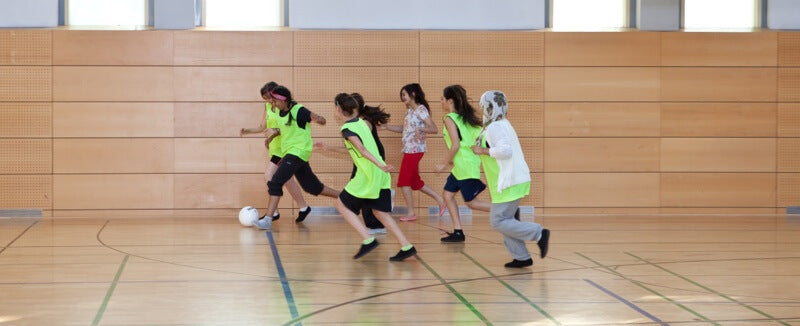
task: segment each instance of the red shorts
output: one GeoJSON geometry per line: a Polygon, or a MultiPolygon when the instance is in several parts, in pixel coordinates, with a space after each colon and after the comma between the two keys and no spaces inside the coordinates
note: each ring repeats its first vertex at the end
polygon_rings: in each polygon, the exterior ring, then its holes
{"type": "Polygon", "coordinates": [[[419,163],[424,155],[424,151],[419,153],[404,153],[403,156],[400,168],[397,185],[399,187],[411,187],[412,190],[420,190],[425,184],[419,174],[419,163]]]}

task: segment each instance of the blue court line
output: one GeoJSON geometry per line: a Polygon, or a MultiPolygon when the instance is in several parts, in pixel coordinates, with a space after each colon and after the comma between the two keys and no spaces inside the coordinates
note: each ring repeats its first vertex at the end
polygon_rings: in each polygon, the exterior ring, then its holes
{"type": "Polygon", "coordinates": [[[615,298],[641,314],[658,323],[664,326],[670,325],[666,323],[637,306],[631,302],[623,298],[609,290],[592,281],[588,279],[583,280],[609,295],[615,298]]]}
{"type": "MultiPolygon", "coordinates": [[[[281,282],[283,290],[290,312],[292,319],[297,319],[299,315],[284,269],[282,265],[278,251],[272,233],[268,230],[266,234],[268,238],[273,257],[281,282]]],[[[295,325],[301,326],[303,324],[298,321],[295,325]]]]}

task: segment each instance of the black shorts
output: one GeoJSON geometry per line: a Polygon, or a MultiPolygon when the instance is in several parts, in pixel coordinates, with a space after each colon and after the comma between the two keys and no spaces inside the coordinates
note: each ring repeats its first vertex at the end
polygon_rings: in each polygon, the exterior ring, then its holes
{"type": "Polygon", "coordinates": [[[469,202],[475,199],[487,186],[479,179],[471,179],[457,180],[452,173],[448,177],[443,190],[454,193],[460,191],[465,202],[469,202]]]}
{"type": "Polygon", "coordinates": [[[270,158],[270,162],[274,163],[272,164],[278,165],[281,159],[282,158],[275,155],[272,155],[270,158]]]}
{"type": "Polygon", "coordinates": [[[356,214],[361,210],[366,210],[371,209],[387,213],[391,212],[391,189],[381,189],[377,199],[365,199],[356,197],[352,195],[345,190],[341,191],[339,198],[345,207],[356,214]]]}

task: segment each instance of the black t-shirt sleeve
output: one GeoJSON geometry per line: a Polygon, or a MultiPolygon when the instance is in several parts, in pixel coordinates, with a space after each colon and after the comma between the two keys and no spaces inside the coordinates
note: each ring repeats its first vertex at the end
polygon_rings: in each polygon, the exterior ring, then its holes
{"type": "Polygon", "coordinates": [[[305,129],[307,123],[311,122],[311,111],[304,107],[302,107],[298,109],[297,116],[295,117],[297,121],[297,125],[302,129],[305,129]]]}
{"type": "Polygon", "coordinates": [[[354,132],[348,129],[344,129],[341,131],[343,138],[345,138],[346,139],[351,136],[355,136],[359,138],[360,141],[360,137],[354,132]]]}

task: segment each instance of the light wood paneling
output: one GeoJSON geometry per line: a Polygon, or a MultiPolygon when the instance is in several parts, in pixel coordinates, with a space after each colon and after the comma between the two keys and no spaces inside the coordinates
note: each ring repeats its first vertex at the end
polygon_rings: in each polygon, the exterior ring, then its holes
{"type": "Polygon", "coordinates": [[[334,31],[294,31],[295,42],[294,47],[294,62],[296,66],[358,66],[362,67],[383,66],[414,66],[419,65],[420,50],[419,31],[358,31],[354,30],[334,31]]]}
{"type": "Polygon", "coordinates": [[[549,207],[659,207],[659,173],[544,173],[544,206],[549,207]]]}
{"type": "Polygon", "coordinates": [[[777,90],[779,102],[800,102],[800,68],[778,68],[778,83],[777,90]]]}
{"type": "MultiPolygon", "coordinates": [[[[149,218],[159,218],[159,221],[164,221],[170,219],[177,223],[192,223],[191,220],[199,218],[227,218],[238,223],[238,213],[241,208],[230,208],[228,209],[148,209],[127,210],[101,209],[93,210],[55,210],[50,213],[59,220],[72,219],[70,218],[83,219],[107,219],[111,218],[116,219],[149,218]]],[[[260,213],[262,208],[258,207],[260,213]]]]}
{"type": "MultiPolygon", "coordinates": [[[[174,133],[176,137],[240,137],[240,128],[255,128],[265,122],[261,120],[264,113],[264,102],[233,103],[229,102],[215,102],[213,103],[175,103],[174,133]]],[[[248,137],[263,137],[263,135],[254,135],[248,137]]]]}
{"type": "Polygon", "coordinates": [[[292,67],[175,67],[175,101],[263,101],[260,94],[261,87],[270,80],[275,81],[292,89],[292,67]]]}
{"type": "Polygon", "coordinates": [[[420,45],[419,54],[421,66],[511,66],[515,67],[526,66],[542,66],[544,62],[544,41],[545,33],[538,31],[420,31],[420,45]]]}
{"type": "Polygon", "coordinates": [[[778,66],[791,66],[800,67],[800,32],[782,32],[784,31],[778,33],[778,66]]]}
{"type": "Polygon", "coordinates": [[[53,180],[52,175],[0,175],[0,208],[34,208],[47,209],[52,207],[52,191],[53,180]]]}
{"type": "Polygon", "coordinates": [[[658,101],[660,85],[659,68],[620,67],[616,68],[594,67],[545,67],[545,101],[658,101]]]}
{"type": "MultiPolygon", "coordinates": [[[[721,214],[744,215],[775,215],[775,209],[771,208],[733,208],[725,207],[703,208],[699,207],[687,208],[674,208],[666,207],[659,210],[660,214],[673,214],[677,215],[681,214],[718,216],[721,214]]],[[[698,219],[702,217],[694,216],[689,216],[688,218],[698,219]]]]}
{"type": "Polygon", "coordinates": [[[0,138],[50,137],[52,134],[52,103],[40,102],[38,103],[0,103],[0,138]]]}
{"type": "Polygon", "coordinates": [[[658,214],[660,210],[659,208],[642,208],[636,207],[637,208],[598,207],[587,207],[565,208],[554,207],[550,208],[541,208],[537,207],[535,210],[535,215],[538,221],[540,217],[554,216],[563,215],[561,216],[578,215],[576,216],[585,215],[610,214],[617,215],[641,215],[658,214]]]}
{"type": "MultiPolygon", "coordinates": [[[[545,121],[545,104],[540,102],[509,102],[509,112],[507,118],[514,128],[519,138],[544,137],[545,121]]],[[[478,103],[474,103],[474,107],[478,116],[482,116],[481,108],[478,103]]],[[[443,123],[441,128],[444,128],[443,123]]]]}
{"type": "MultiPolygon", "coordinates": [[[[331,151],[322,151],[315,148],[309,161],[309,162],[313,171],[317,174],[322,173],[351,173],[353,165],[352,159],[350,157],[348,153],[339,153],[331,151]]],[[[343,143],[340,139],[333,139],[327,138],[325,139],[316,139],[313,141],[323,143],[329,147],[345,148],[343,143]]],[[[399,160],[397,165],[388,162],[386,163],[395,166],[396,171],[399,171],[399,160]]]]}
{"type": "Polygon", "coordinates": [[[112,101],[130,102],[141,101],[174,101],[173,82],[173,67],[78,67],[56,66],[53,70],[53,101],[84,101],[89,102],[112,101]]]}
{"type": "Polygon", "coordinates": [[[62,65],[123,66],[132,65],[162,66],[173,65],[173,32],[150,30],[146,31],[80,30],[53,30],[53,65],[62,65]]]}
{"type": "Polygon", "coordinates": [[[164,138],[154,139],[55,139],[53,145],[53,173],[172,173],[174,157],[173,140],[164,138]]]}
{"type": "Polygon", "coordinates": [[[0,174],[37,174],[52,173],[52,161],[51,157],[52,147],[52,139],[0,139],[0,174]]]}
{"type": "Polygon", "coordinates": [[[776,133],[776,119],[777,107],[775,103],[661,103],[661,128],[662,136],[671,137],[774,137],[776,133]]]}
{"type": "Polygon", "coordinates": [[[53,136],[58,137],[173,137],[173,103],[107,103],[53,103],[53,136]]]}
{"type": "Polygon", "coordinates": [[[546,137],[656,137],[660,135],[660,108],[658,103],[545,103],[544,124],[545,128],[544,132],[546,137]]]}
{"type": "Polygon", "coordinates": [[[800,172],[800,138],[777,138],[778,145],[777,162],[777,172],[800,172]]]}
{"type": "Polygon", "coordinates": [[[131,174],[113,175],[109,174],[91,175],[53,175],[53,209],[173,209],[173,174],[131,174]]]}
{"type": "MultiPolygon", "coordinates": [[[[245,206],[266,207],[267,203],[267,196],[266,184],[263,174],[176,174],[175,179],[175,208],[185,209],[206,208],[240,208],[245,206]]],[[[293,202],[291,196],[284,190],[284,195],[278,208],[291,208],[293,202]]],[[[311,204],[310,195],[304,193],[306,199],[311,204]]]]}
{"type": "Polygon", "coordinates": [[[651,32],[631,32],[627,33],[611,32],[551,32],[545,33],[545,66],[659,66],[661,61],[660,56],[660,45],[661,33],[651,32]]]}
{"type": "Polygon", "coordinates": [[[776,173],[661,173],[661,206],[666,207],[775,207],[776,199],[776,173]]]}
{"type": "Polygon", "coordinates": [[[726,101],[759,102],[774,102],[777,98],[776,88],[777,76],[775,68],[705,68],[694,67],[690,68],[661,68],[661,101],[726,101]]]}
{"type": "Polygon", "coordinates": [[[544,150],[545,166],[544,171],[550,172],[659,172],[659,155],[660,141],[656,138],[547,138],[544,142],[544,150]]]}
{"type": "MultiPolygon", "coordinates": [[[[318,124],[312,124],[312,136],[314,139],[323,138],[332,138],[341,139],[341,134],[340,129],[342,122],[336,115],[333,100],[324,102],[308,102],[302,103],[311,111],[326,118],[327,123],[324,127],[318,124]]],[[[389,119],[389,124],[402,125],[407,111],[406,107],[398,99],[397,101],[385,102],[373,102],[367,101],[367,105],[371,106],[375,106],[379,105],[387,113],[391,115],[389,119]]],[[[431,111],[432,119],[437,126],[441,129],[441,123],[442,111],[438,101],[428,103],[432,106],[431,111]]],[[[379,131],[379,136],[381,139],[388,138],[400,138],[401,134],[388,131],[379,131]]],[[[430,135],[429,136],[436,137],[436,135],[430,135]]]]}
{"type": "Polygon", "coordinates": [[[777,125],[778,131],[778,137],[800,137],[800,103],[778,103],[778,121],[777,125]]]}
{"type": "Polygon", "coordinates": [[[0,102],[44,102],[51,101],[53,97],[51,84],[53,79],[53,72],[51,67],[47,66],[0,66],[0,102]]]}
{"type": "Polygon", "coordinates": [[[0,29],[0,66],[5,65],[50,65],[52,62],[52,31],[48,30],[3,29],[0,29]]]}
{"type": "MultiPolygon", "coordinates": [[[[399,101],[400,90],[404,85],[419,81],[419,68],[415,67],[295,67],[294,72],[296,88],[292,89],[294,98],[300,102],[332,102],[337,93],[348,92],[346,93],[359,92],[371,103],[378,103],[386,101],[399,101]]],[[[430,92],[429,86],[423,85],[423,90],[430,92]]]]}
{"type": "Polygon", "coordinates": [[[778,184],[777,188],[778,198],[777,207],[800,206],[800,173],[777,173],[778,184]]]}
{"type": "Polygon", "coordinates": [[[291,66],[293,58],[292,48],[293,44],[293,32],[266,31],[174,31],[174,65],[183,65],[240,66],[291,66]]]}
{"type": "Polygon", "coordinates": [[[661,33],[661,43],[662,51],[661,56],[662,66],[776,66],[778,50],[777,33],[772,31],[761,31],[757,32],[737,33],[723,32],[703,33],[667,32],[661,33]]]}
{"type": "Polygon", "coordinates": [[[441,97],[444,88],[450,85],[459,84],[465,88],[469,97],[478,102],[483,93],[489,90],[500,90],[506,94],[510,102],[523,101],[543,101],[544,76],[542,68],[535,67],[420,67],[420,83],[428,94],[429,103],[441,97]]]}
{"type": "Polygon", "coordinates": [[[256,173],[265,171],[267,159],[267,150],[261,138],[177,138],[174,143],[175,149],[175,157],[174,164],[176,173],[256,173]]]}
{"type": "Polygon", "coordinates": [[[775,172],[776,143],[774,138],[662,138],[661,143],[661,171],[666,172],[775,172]]]}

